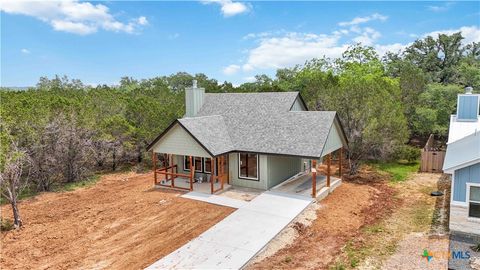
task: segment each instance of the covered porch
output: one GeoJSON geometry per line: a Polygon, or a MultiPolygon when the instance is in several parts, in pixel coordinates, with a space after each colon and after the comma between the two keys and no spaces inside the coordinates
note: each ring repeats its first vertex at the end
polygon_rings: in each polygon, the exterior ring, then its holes
{"type": "Polygon", "coordinates": [[[343,152],[343,147],[335,151],[324,156],[322,164],[317,164],[317,160],[311,160],[312,166],[310,170],[305,172],[302,172],[279,184],[271,189],[273,191],[282,192],[305,196],[310,196],[314,198],[321,199],[325,197],[338,186],[340,185],[343,178],[343,167],[345,163],[343,160],[344,157],[343,152]]]}
{"type": "Polygon", "coordinates": [[[209,193],[213,194],[230,187],[228,183],[228,160],[226,156],[221,156],[212,158],[206,157],[204,158],[209,160],[206,162],[209,166],[209,172],[203,171],[199,173],[196,169],[195,157],[191,156],[187,157],[189,169],[189,173],[179,173],[178,166],[175,161],[175,154],[160,154],[152,151],[152,158],[154,177],[154,186],[189,191],[196,191],[204,193],[209,193]],[[159,162],[159,155],[161,155],[161,159],[159,162]]]}

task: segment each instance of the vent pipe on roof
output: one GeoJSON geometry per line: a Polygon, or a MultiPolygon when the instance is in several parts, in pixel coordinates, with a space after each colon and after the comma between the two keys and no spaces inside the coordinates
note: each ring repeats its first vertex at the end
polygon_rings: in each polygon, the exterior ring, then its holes
{"type": "Polygon", "coordinates": [[[472,94],[473,92],[473,88],[471,87],[465,87],[465,94],[472,94]]]}
{"type": "Polygon", "coordinates": [[[197,85],[197,80],[193,80],[192,85],[192,87],[188,88],[185,89],[185,108],[186,112],[185,117],[194,117],[198,112],[203,105],[204,100],[205,90],[204,88],[198,88],[197,85]]]}

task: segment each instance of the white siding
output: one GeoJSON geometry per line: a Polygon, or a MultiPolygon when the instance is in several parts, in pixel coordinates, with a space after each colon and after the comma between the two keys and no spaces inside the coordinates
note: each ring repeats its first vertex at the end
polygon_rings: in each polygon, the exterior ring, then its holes
{"type": "Polygon", "coordinates": [[[297,97],[291,109],[291,111],[307,111],[307,107],[306,109],[305,107],[302,101],[301,101],[299,97],[297,97]]]}
{"type": "Polygon", "coordinates": [[[324,148],[322,152],[322,156],[324,156],[342,147],[343,145],[343,140],[341,136],[341,132],[339,124],[335,120],[333,125],[329,132],[326,143],[325,142],[324,148]]]}
{"type": "Polygon", "coordinates": [[[267,189],[268,175],[268,159],[266,155],[259,155],[259,181],[255,180],[241,179],[238,176],[239,169],[238,164],[238,153],[230,153],[229,156],[229,170],[230,184],[232,185],[251,188],[255,188],[265,190],[267,189]]]}
{"type": "Polygon", "coordinates": [[[165,153],[178,155],[182,155],[202,157],[211,157],[208,153],[186,130],[177,123],[153,146],[153,151],[157,153],[165,153]]]}

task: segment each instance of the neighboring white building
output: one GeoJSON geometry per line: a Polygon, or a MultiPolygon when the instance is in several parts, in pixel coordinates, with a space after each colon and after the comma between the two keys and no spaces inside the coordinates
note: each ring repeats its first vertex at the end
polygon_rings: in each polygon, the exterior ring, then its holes
{"type": "Polygon", "coordinates": [[[447,151],[443,168],[444,172],[452,175],[452,179],[450,215],[450,230],[460,232],[480,235],[480,118],[479,114],[480,100],[480,95],[476,94],[472,94],[471,88],[467,88],[466,93],[458,96],[457,110],[457,114],[451,116],[448,141],[447,146],[447,151]]]}

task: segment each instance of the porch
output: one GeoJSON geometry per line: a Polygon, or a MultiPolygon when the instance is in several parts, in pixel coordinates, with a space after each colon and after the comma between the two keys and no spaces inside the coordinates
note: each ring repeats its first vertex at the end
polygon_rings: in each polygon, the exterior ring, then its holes
{"type": "Polygon", "coordinates": [[[180,190],[195,191],[214,194],[225,189],[231,187],[228,183],[228,172],[227,167],[228,158],[225,156],[220,156],[212,158],[204,158],[209,160],[205,163],[203,163],[203,158],[200,158],[201,162],[200,166],[197,165],[198,163],[195,157],[191,156],[187,156],[189,172],[185,173],[179,173],[178,166],[175,161],[175,154],[161,154],[162,159],[160,163],[161,167],[157,169],[158,161],[158,153],[152,152],[152,158],[154,177],[154,186],[180,190]],[[208,171],[198,172],[197,167],[199,168],[204,164],[208,164],[208,171]]]}
{"type": "MultiPolygon", "coordinates": [[[[204,193],[211,193],[212,187],[212,183],[210,182],[194,180],[193,185],[193,191],[204,193]]],[[[173,180],[174,189],[186,190],[190,190],[190,178],[184,177],[175,177],[173,180]]],[[[159,180],[160,176],[157,176],[157,180],[160,182],[156,184],[157,187],[162,188],[172,188],[172,179],[166,180],[167,179],[159,180]]],[[[223,189],[222,189],[221,182],[213,182],[213,188],[215,192],[222,190],[225,190],[229,189],[231,186],[225,182],[223,185],[223,189]]]]}
{"type": "Polygon", "coordinates": [[[294,194],[304,196],[312,196],[313,193],[317,199],[322,199],[342,183],[340,177],[330,177],[331,184],[328,186],[326,175],[319,175],[316,177],[316,181],[315,185],[313,185],[313,177],[312,172],[308,173],[302,173],[291,178],[272,188],[272,191],[294,194]],[[315,193],[313,191],[313,186],[316,188],[315,193]]]}

